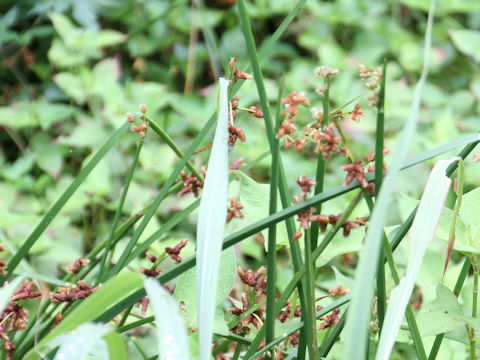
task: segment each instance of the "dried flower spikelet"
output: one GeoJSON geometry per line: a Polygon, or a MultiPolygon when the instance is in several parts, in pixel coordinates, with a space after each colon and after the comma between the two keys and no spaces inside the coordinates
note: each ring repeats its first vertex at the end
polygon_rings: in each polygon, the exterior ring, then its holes
{"type": "Polygon", "coordinates": [[[340,72],[339,71],[338,69],[330,68],[329,66],[323,65],[321,66],[316,68],[315,71],[316,74],[326,79],[330,76],[332,75],[336,75],[340,72]]]}
{"type": "Polygon", "coordinates": [[[237,201],[236,197],[232,197],[229,204],[228,209],[226,221],[227,225],[233,218],[244,218],[244,214],[240,210],[243,209],[243,205],[237,201]]]}
{"type": "Polygon", "coordinates": [[[231,166],[231,170],[237,170],[247,165],[243,162],[243,159],[245,158],[241,157],[239,158],[234,160],[231,166]]]}
{"type": "Polygon", "coordinates": [[[157,277],[162,273],[162,269],[158,267],[154,269],[144,268],[145,267],[140,267],[138,271],[148,277],[156,278],[157,277]]]}
{"type": "Polygon", "coordinates": [[[147,106],[145,104],[141,104],[139,107],[140,110],[144,115],[147,111],[147,106]]]}
{"type": "Polygon", "coordinates": [[[293,241],[297,241],[300,237],[301,239],[302,233],[301,231],[298,231],[293,235],[292,240],[293,241]]]}
{"type": "Polygon", "coordinates": [[[67,270],[72,273],[75,274],[77,274],[81,269],[83,267],[89,264],[90,262],[90,260],[86,258],[80,258],[76,260],[73,265],[67,267],[67,270]]]}
{"type": "Polygon", "coordinates": [[[364,80],[370,78],[373,74],[373,69],[367,68],[364,64],[360,64],[358,65],[359,69],[359,74],[360,78],[364,80]]]}
{"type": "Polygon", "coordinates": [[[146,253],[146,257],[150,262],[155,263],[155,262],[157,259],[158,258],[154,255],[148,252],[146,253]]]}
{"type": "Polygon", "coordinates": [[[134,119],[133,113],[132,115],[129,111],[126,115],[127,119],[128,122],[133,123],[134,119]]]}
{"type": "Polygon", "coordinates": [[[353,163],[342,166],[342,170],[347,171],[346,181],[345,179],[344,185],[349,185],[353,180],[357,180],[363,188],[367,188],[368,184],[365,177],[365,173],[362,165],[360,160],[358,160],[354,163],[353,163]]]}
{"type": "Polygon", "coordinates": [[[340,308],[336,308],[331,314],[324,316],[320,317],[320,321],[321,320],[325,321],[318,327],[318,330],[323,330],[331,327],[337,325],[337,324],[339,320],[338,315],[340,312],[340,308]]]}
{"type": "Polygon", "coordinates": [[[176,245],[173,248],[169,247],[165,248],[165,252],[170,255],[170,256],[177,264],[181,262],[182,259],[179,255],[181,251],[186,245],[188,242],[188,238],[184,238],[176,245]]]}
{"type": "Polygon", "coordinates": [[[343,287],[344,286],[340,285],[336,288],[334,288],[329,290],[329,294],[332,296],[346,295],[346,294],[350,293],[350,289],[343,288],[343,287]]]}
{"type": "Polygon", "coordinates": [[[320,108],[313,107],[312,110],[312,116],[315,121],[319,122],[323,122],[324,118],[323,117],[323,109],[318,109],[320,108]]]}
{"type": "Polygon", "coordinates": [[[361,110],[361,104],[359,103],[357,103],[351,113],[351,117],[353,121],[358,122],[356,123],[360,122],[360,117],[364,115],[365,113],[365,111],[361,110]]]}
{"type": "Polygon", "coordinates": [[[257,118],[263,118],[263,112],[255,106],[251,105],[253,106],[251,106],[248,108],[254,112],[254,116],[257,118]]]}

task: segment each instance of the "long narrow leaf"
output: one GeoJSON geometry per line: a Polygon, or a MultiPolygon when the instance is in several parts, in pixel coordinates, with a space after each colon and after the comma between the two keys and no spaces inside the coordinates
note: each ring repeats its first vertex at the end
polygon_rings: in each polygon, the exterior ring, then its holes
{"type": "Polygon", "coordinates": [[[376,357],[377,360],[389,358],[409,300],[424,256],[428,242],[433,238],[441,215],[451,182],[451,179],[444,175],[450,163],[457,160],[453,160],[439,160],[431,172],[417,211],[410,234],[412,247],[405,277],[401,279],[400,284],[392,290],[383,328],[376,357]]]}
{"type": "Polygon", "coordinates": [[[157,336],[159,355],[159,360],[186,360],[190,359],[188,341],[184,323],[178,312],[178,305],[171,295],[154,279],[147,278],[144,283],[145,289],[149,298],[151,306],[153,310],[157,329],[157,336]]]}
{"type": "Polygon", "coordinates": [[[200,206],[197,228],[197,288],[199,327],[199,345],[200,359],[210,359],[211,345],[213,334],[213,325],[218,275],[227,210],[228,190],[228,174],[229,170],[228,161],[228,81],[220,77],[219,82],[218,115],[215,135],[208,165],[208,170],[204,185],[200,206]]]}
{"type": "Polygon", "coordinates": [[[378,264],[386,214],[387,214],[390,198],[394,190],[397,177],[400,170],[402,161],[406,156],[411,142],[415,134],[419,113],[423,88],[427,77],[432,35],[434,7],[435,1],[432,1],[429,13],[425,41],[423,70],[419,81],[416,87],[413,101],[406,124],[400,136],[402,140],[395,151],[395,157],[381,188],[371,219],[371,224],[366,236],[365,245],[360,257],[355,276],[355,287],[352,294],[352,301],[350,307],[350,314],[356,314],[347,318],[346,327],[346,350],[344,354],[345,359],[363,358],[365,355],[367,339],[367,328],[370,311],[370,307],[375,274],[378,264]]]}

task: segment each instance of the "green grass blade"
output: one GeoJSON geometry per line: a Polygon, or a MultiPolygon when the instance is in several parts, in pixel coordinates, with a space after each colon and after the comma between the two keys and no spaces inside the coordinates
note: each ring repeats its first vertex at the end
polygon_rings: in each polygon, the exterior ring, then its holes
{"type": "Polygon", "coordinates": [[[127,122],[114,132],[107,141],[80,172],[61,196],[42,218],[31,233],[23,243],[22,245],[9,261],[7,269],[7,275],[0,278],[0,284],[3,284],[5,280],[9,278],[17,266],[24,257],[26,257],[30,249],[53,220],[67,202],[90,173],[100,161],[117,142],[121,136],[127,132],[130,126],[131,125],[127,122]]]}
{"type": "Polygon", "coordinates": [[[392,291],[378,348],[376,359],[389,359],[399,329],[417,277],[426,249],[428,242],[433,238],[441,215],[451,182],[451,179],[445,176],[445,171],[453,160],[440,160],[436,164],[431,173],[420,202],[416,216],[412,226],[411,233],[412,248],[407,269],[406,275],[392,291]]]}
{"type": "Polygon", "coordinates": [[[141,235],[161,203],[165,198],[170,188],[174,183],[177,177],[197,148],[215,122],[215,118],[213,115],[197,136],[183,157],[172,172],[170,176],[162,187],[159,193],[154,200],[148,211],[144,216],[140,224],[135,231],[132,237],[121,255],[111,274],[117,274],[125,265],[125,263],[130,253],[138,241],[141,235]]]}
{"type": "Polygon", "coordinates": [[[400,137],[402,141],[396,149],[394,160],[381,187],[371,219],[371,224],[366,236],[365,245],[360,257],[356,272],[352,301],[350,307],[351,315],[347,320],[345,329],[346,333],[345,343],[346,347],[344,359],[363,358],[365,354],[368,330],[367,326],[370,313],[372,290],[376,271],[379,261],[379,255],[383,233],[383,229],[391,194],[394,190],[396,179],[400,170],[402,161],[407,155],[409,146],[414,136],[419,113],[423,88],[427,78],[432,35],[434,7],[435,1],[432,0],[429,15],[425,39],[425,48],[422,74],[415,90],[414,97],[409,116],[400,137]]]}
{"type": "MultiPolygon", "coordinates": [[[[378,196],[384,176],[383,160],[384,140],[384,120],[385,112],[384,108],[385,96],[386,72],[386,59],[384,59],[382,74],[382,79],[380,87],[379,100],[377,107],[378,111],[377,115],[376,132],[375,157],[375,196],[378,196]]],[[[377,283],[377,310],[380,332],[382,328],[385,314],[386,304],[385,268],[383,261],[379,261],[376,279],[377,283]]],[[[380,246],[380,260],[383,260],[384,253],[382,243],[380,246]]]]}
{"type": "Polygon", "coordinates": [[[115,236],[115,232],[117,228],[120,218],[126,196],[135,170],[138,162],[139,157],[143,144],[143,139],[141,139],[139,143],[134,157],[133,162],[128,173],[117,209],[114,218],[113,223],[111,227],[110,233],[106,243],[104,251],[100,262],[98,275],[96,284],[98,285],[102,276],[103,276],[106,260],[110,250],[111,250],[113,240],[115,236]]]}
{"type": "Polygon", "coordinates": [[[7,285],[4,285],[0,290],[0,310],[3,314],[3,311],[10,301],[10,298],[23,281],[25,279],[21,276],[16,278],[11,282],[7,285]]]}
{"type": "MultiPolygon", "coordinates": [[[[277,249],[276,228],[276,224],[272,224],[268,229],[267,258],[267,286],[266,323],[266,341],[267,343],[273,340],[275,336],[275,323],[276,317],[274,313],[275,307],[276,275],[276,253],[277,249]]],[[[277,198],[278,176],[278,165],[279,143],[278,139],[275,137],[271,160],[271,172],[270,187],[269,210],[269,215],[274,214],[277,210],[277,198]]],[[[275,131],[278,127],[279,117],[283,87],[282,84],[279,88],[277,107],[277,113],[275,131]]]]}
{"type": "Polygon", "coordinates": [[[115,331],[114,331],[104,336],[104,338],[107,344],[108,352],[110,360],[127,360],[127,353],[125,343],[121,335],[115,331]]]}
{"type": "Polygon", "coordinates": [[[80,303],[74,310],[67,314],[60,324],[51,331],[38,343],[38,348],[41,348],[49,342],[59,336],[74,329],[84,323],[94,321],[100,315],[108,309],[137,291],[143,288],[142,278],[138,274],[129,272],[123,272],[109,281],[87,298],[80,303]]]}
{"type": "Polygon", "coordinates": [[[157,331],[157,341],[160,360],[181,359],[187,360],[190,358],[188,340],[185,325],[178,311],[178,304],[168,292],[154,279],[148,278],[143,282],[154,314],[157,331]]]}
{"type": "Polygon", "coordinates": [[[219,82],[218,117],[215,135],[208,165],[208,170],[204,185],[200,206],[197,227],[197,288],[199,335],[199,354],[201,359],[209,359],[211,355],[211,346],[213,334],[213,325],[218,277],[223,238],[227,213],[229,164],[228,163],[228,124],[229,120],[228,103],[228,81],[220,77],[219,82]]]}

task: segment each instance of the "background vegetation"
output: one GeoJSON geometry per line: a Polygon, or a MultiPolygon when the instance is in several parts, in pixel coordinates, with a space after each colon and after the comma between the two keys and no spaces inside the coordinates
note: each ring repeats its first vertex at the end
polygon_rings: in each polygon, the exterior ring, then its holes
{"type": "MultiPolygon", "coordinates": [[[[138,289],[137,279],[128,275],[152,266],[144,251],[158,256],[164,273],[176,265],[164,252],[186,239],[190,239],[179,255],[184,259],[194,254],[198,211],[191,211],[199,203],[192,193],[178,196],[184,185],[181,176],[170,176],[195,139],[201,140],[193,151],[209,146],[213,140],[213,129],[202,139],[197,137],[217,108],[218,76],[230,77],[229,61],[234,56],[241,71],[251,63],[237,5],[231,0],[161,1],[149,0],[7,1],[0,2],[0,129],[0,239],[6,249],[1,255],[11,270],[12,256],[19,253],[19,266],[6,277],[33,280],[36,288],[47,295],[40,300],[21,300],[28,313],[28,331],[7,331],[12,342],[18,345],[12,356],[19,359],[32,349],[33,333],[40,334],[38,340],[47,343],[47,324],[58,314],[68,314],[68,302],[56,307],[45,302],[75,277],[67,267],[90,254],[92,271],[78,277],[94,287],[126,267],[110,288],[119,291],[81,322],[116,316],[121,335],[105,335],[107,343],[125,347],[129,359],[151,358],[159,352],[152,325],[121,327],[152,315],[150,307],[146,315],[136,308],[123,316],[108,307],[138,289]],[[116,129],[119,140],[87,177],[54,219],[25,252],[20,252],[35,227],[74,179],[78,179],[116,129]],[[130,228],[115,238],[114,232],[148,212],[145,207],[174,185],[141,232],[130,228]],[[126,112],[134,114],[136,123],[152,120],[144,140],[126,130],[126,112]],[[100,258],[107,239],[119,240],[104,261],[100,258]],[[134,245],[147,240],[146,248],[135,247],[137,257],[126,259],[134,245]],[[36,318],[44,332],[31,331],[36,318]],[[40,310],[48,309],[50,317],[39,320],[40,310]],[[146,104],[148,120],[138,106],[146,104]],[[129,187],[122,204],[121,196],[126,183],[129,187]],[[172,151],[172,139],[178,152],[172,151]]],[[[313,70],[324,64],[340,71],[329,79],[329,108],[334,109],[359,102],[366,113],[358,123],[348,119],[341,124],[351,151],[359,159],[375,151],[377,109],[366,98],[371,92],[359,76],[359,63],[375,69],[387,59],[385,111],[385,147],[393,150],[406,139],[400,136],[415,96],[414,89],[424,65],[423,51],[429,4],[428,0],[347,0],[327,1],[309,0],[273,46],[261,54],[260,62],[272,115],[280,104],[278,96],[283,86],[283,99],[294,91],[304,92],[309,106],[300,106],[294,120],[299,130],[312,123],[313,108],[325,109],[324,98],[315,91],[325,83],[313,70]]],[[[479,124],[480,76],[480,1],[446,0],[438,3],[431,41],[429,78],[424,88],[417,130],[408,154],[418,154],[476,133],[479,124]]],[[[242,179],[231,183],[229,196],[241,199],[243,218],[236,218],[225,228],[228,236],[269,215],[269,184],[272,179],[270,149],[263,120],[246,111],[237,111],[235,126],[242,128],[247,142],[237,141],[229,155],[231,160],[242,158],[246,171],[234,173],[242,179]]],[[[242,307],[242,293],[253,294],[236,274],[236,265],[254,272],[267,262],[267,229],[235,245],[235,251],[225,252],[220,271],[219,309],[214,326],[217,355],[236,359],[248,349],[234,346],[239,339],[228,333],[239,321],[227,310],[233,306],[242,307]]],[[[366,230],[362,225],[346,236],[341,232],[317,260],[313,284],[317,305],[327,307],[341,296],[326,296],[339,286],[352,290],[357,258],[366,230]]],[[[398,174],[395,196],[386,213],[387,235],[392,227],[405,221],[419,199],[435,160],[427,160],[398,174]]],[[[257,47],[262,50],[297,3],[283,0],[258,0],[245,3],[257,47]]],[[[415,312],[437,298],[436,290],[445,264],[447,242],[437,239],[428,246],[411,302],[415,312]]],[[[282,143],[281,152],[291,204],[302,193],[295,180],[302,176],[316,178],[318,156],[313,147],[300,154],[292,148],[286,151],[282,143]]],[[[169,282],[187,326],[192,357],[198,350],[194,271],[169,282]]],[[[277,294],[281,294],[293,276],[289,237],[283,225],[277,227],[277,294]]],[[[472,353],[463,326],[444,340],[437,358],[463,358],[472,353]]],[[[346,174],[342,166],[349,162],[340,155],[327,160],[324,190],[342,187],[346,174]]],[[[465,194],[479,186],[480,170],[474,150],[465,160],[465,194]]],[[[240,108],[261,107],[255,80],[245,80],[239,92],[240,108]]],[[[391,358],[416,358],[409,331],[401,329],[391,358]]],[[[343,213],[356,194],[335,197],[322,205],[322,215],[343,213]]],[[[453,290],[465,258],[455,250],[443,284],[453,290]]],[[[468,276],[459,297],[461,313],[471,313],[473,276],[468,276]]],[[[191,156],[187,176],[207,165],[210,150],[191,156]]],[[[403,275],[409,256],[409,246],[402,244],[395,252],[395,264],[403,275]]],[[[290,321],[275,324],[277,337],[300,323],[293,310],[290,321]]],[[[77,335],[94,334],[100,338],[108,331],[89,323],[92,328],[77,328],[77,335]]],[[[350,218],[371,216],[367,202],[361,201],[350,218]]],[[[342,336],[327,356],[340,359],[344,351],[342,336]]],[[[334,325],[315,334],[320,347],[333,332],[334,325]]],[[[424,329],[423,340],[428,354],[435,334],[424,329]]],[[[94,299],[73,308],[71,319],[76,309],[94,307],[94,299]]],[[[249,334],[238,332],[252,341],[257,332],[254,321],[249,334]]],[[[292,353],[294,347],[285,340],[282,357],[292,353]]],[[[289,301],[300,308],[299,294],[294,293],[289,301]]],[[[387,292],[396,284],[386,276],[387,292]]],[[[454,145],[442,158],[459,152],[454,145]]],[[[393,156],[386,154],[385,161],[390,166],[393,156]]],[[[63,329],[74,329],[74,320],[63,329]]],[[[97,359],[108,355],[96,352],[97,359]]]]}

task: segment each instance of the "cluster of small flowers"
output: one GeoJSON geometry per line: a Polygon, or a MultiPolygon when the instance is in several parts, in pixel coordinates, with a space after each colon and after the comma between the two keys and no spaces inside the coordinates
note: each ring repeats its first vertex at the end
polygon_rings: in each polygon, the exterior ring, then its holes
{"type": "MultiPolygon", "coordinates": [[[[300,223],[302,228],[306,230],[310,227],[310,223],[317,222],[322,233],[325,232],[328,224],[336,225],[343,213],[336,215],[329,215],[313,214],[317,210],[314,208],[310,208],[297,214],[297,219],[300,223]]],[[[307,198],[307,194],[312,191],[312,186],[316,185],[316,182],[312,179],[307,178],[302,174],[296,181],[302,190],[301,198],[295,197],[295,202],[299,203],[307,198]]],[[[342,225],[344,236],[349,236],[351,229],[366,224],[366,219],[358,217],[355,221],[347,220],[342,225]]],[[[302,235],[302,231],[297,231],[294,235],[292,240],[294,241],[299,239],[302,235]]]]}
{"type": "MultiPolygon", "coordinates": [[[[158,265],[156,256],[148,252],[147,251],[146,257],[150,262],[154,264],[152,268],[145,268],[143,267],[139,268],[139,271],[146,276],[156,278],[162,273],[162,269],[158,265]]],[[[174,260],[176,264],[181,263],[182,259],[179,255],[181,251],[186,245],[188,243],[188,239],[184,237],[178,244],[173,247],[165,247],[165,253],[169,255],[173,261],[174,260]]]]}
{"type": "Polygon", "coordinates": [[[369,89],[373,91],[373,94],[366,96],[370,106],[377,106],[379,101],[380,88],[380,84],[383,76],[383,72],[381,66],[375,69],[367,68],[364,64],[359,64],[359,75],[362,80],[366,81],[365,86],[369,89]]]}
{"type": "Polygon", "coordinates": [[[181,189],[177,196],[181,197],[189,193],[193,193],[195,197],[199,197],[199,188],[203,188],[203,184],[197,177],[193,175],[187,176],[186,172],[182,170],[180,173],[181,178],[182,176],[183,186],[184,186],[182,190],[181,189]]]}
{"type": "MultiPolygon", "coordinates": [[[[266,269],[262,265],[255,273],[251,270],[245,271],[240,267],[236,270],[243,283],[249,286],[253,291],[252,296],[242,295],[242,309],[234,306],[228,310],[231,314],[239,316],[248,310],[252,304],[257,304],[265,299],[266,295],[264,294],[267,282],[267,277],[264,276],[266,269]]],[[[231,330],[233,332],[239,334],[248,333],[250,330],[249,325],[253,324],[257,329],[261,328],[262,324],[265,320],[264,313],[266,309],[266,305],[264,304],[257,309],[252,313],[248,315],[231,330]]]]}
{"type": "Polygon", "coordinates": [[[242,210],[244,206],[240,203],[237,201],[236,197],[232,197],[230,200],[230,205],[229,203],[226,221],[227,225],[233,218],[244,218],[244,214],[240,211],[242,210]]]}
{"type": "Polygon", "coordinates": [[[282,121],[277,135],[280,138],[285,137],[285,149],[289,149],[291,145],[292,141],[294,142],[295,149],[300,152],[303,152],[303,146],[307,140],[305,139],[298,140],[294,140],[291,135],[293,135],[296,130],[295,121],[295,117],[298,112],[298,107],[303,104],[307,106],[311,106],[308,100],[303,92],[294,91],[286,98],[282,99],[282,103],[285,107],[286,111],[284,115],[287,119],[286,121],[282,121]]]}
{"type": "MultiPolygon", "coordinates": [[[[349,164],[343,166],[342,169],[347,172],[346,178],[344,184],[344,185],[348,185],[354,180],[358,181],[362,188],[366,188],[373,197],[374,195],[374,183],[372,182],[368,183],[366,179],[366,174],[361,160],[357,160],[356,162],[349,164]]],[[[373,160],[375,159],[375,153],[372,153],[365,156],[364,160],[368,165],[368,172],[370,173],[374,172],[375,168],[373,160]]],[[[384,149],[383,153],[385,155],[389,153],[389,149],[384,149]]],[[[387,166],[384,161],[383,166],[386,170],[387,166]]]]}
{"type": "Polygon", "coordinates": [[[145,104],[141,104],[140,107],[141,114],[140,119],[141,121],[140,125],[137,125],[133,124],[134,120],[134,115],[130,113],[127,113],[126,118],[127,116],[127,121],[131,123],[131,131],[133,132],[137,132],[142,139],[146,136],[146,132],[148,128],[148,122],[145,117],[146,112],[147,108],[145,104]]]}
{"type": "MultiPolygon", "coordinates": [[[[7,273],[6,266],[7,266],[6,262],[2,259],[0,259],[0,275],[1,273],[4,277],[7,273]]],[[[1,252],[5,251],[5,247],[4,247],[3,243],[0,243],[0,252],[1,252]]]]}
{"type": "Polygon", "coordinates": [[[92,286],[87,284],[82,280],[78,280],[75,287],[68,286],[59,288],[57,293],[51,292],[50,295],[51,301],[55,304],[61,302],[71,302],[74,300],[83,299],[89,296],[99,288],[101,287],[101,285],[97,286],[92,286]]]}

